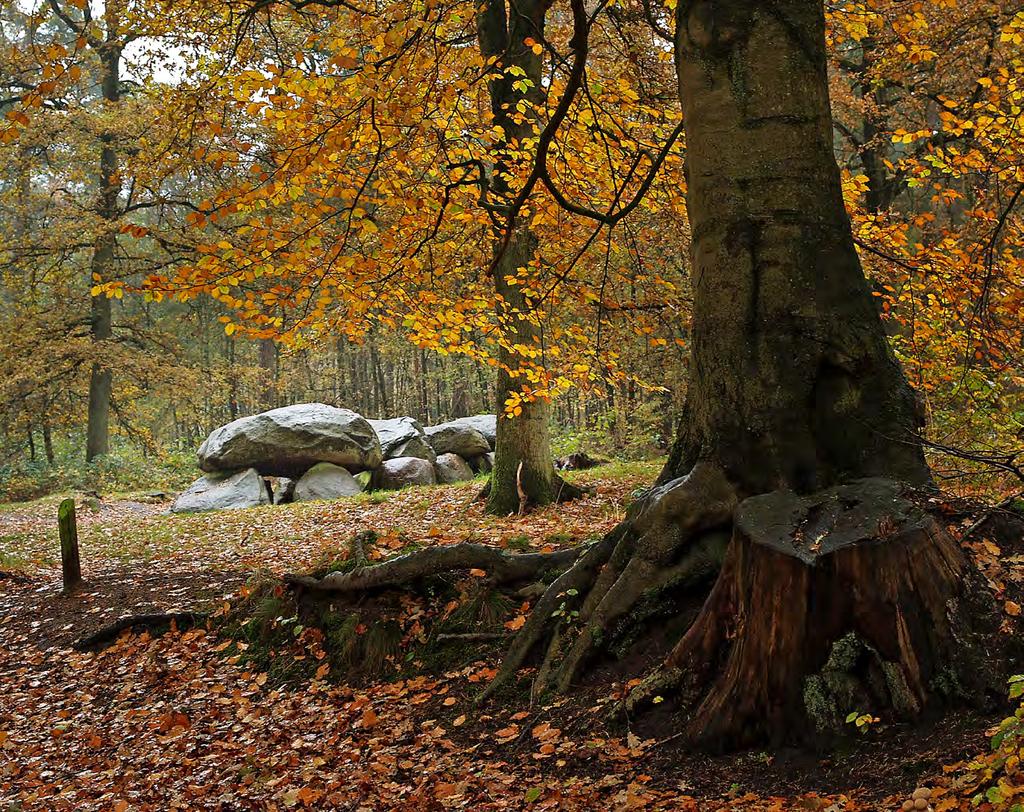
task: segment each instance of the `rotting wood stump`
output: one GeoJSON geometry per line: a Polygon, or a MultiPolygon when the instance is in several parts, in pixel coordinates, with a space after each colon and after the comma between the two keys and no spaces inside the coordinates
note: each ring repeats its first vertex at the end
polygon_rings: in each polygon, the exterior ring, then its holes
{"type": "Polygon", "coordinates": [[[906,495],[900,483],[882,479],[864,479],[805,497],[783,491],[748,498],[736,510],[734,534],[721,573],[698,618],[667,659],[665,674],[673,674],[695,707],[687,722],[690,740],[719,750],[767,739],[802,739],[817,727],[842,724],[842,716],[853,710],[874,712],[883,718],[912,718],[932,703],[991,699],[1002,691],[1002,664],[993,599],[957,542],[906,495]]]}

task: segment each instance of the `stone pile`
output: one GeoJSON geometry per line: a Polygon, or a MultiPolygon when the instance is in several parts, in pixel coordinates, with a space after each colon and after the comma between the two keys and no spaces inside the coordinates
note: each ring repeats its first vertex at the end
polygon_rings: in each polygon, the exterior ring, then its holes
{"type": "Polygon", "coordinates": [[[214,430],[198,450],[199,467],[205,474],[180,495],[170,510],[180,512],[231,509],[296,501],[334,499],[358,494],[364,489],[396,489],[414,485],[446,484],[466,480],[492,469],[497,422],[495,415],[476,415],[425,428],[411,416],[371,421],[352,411],[319,403],[291,405],[236,420],[214,430]]]}

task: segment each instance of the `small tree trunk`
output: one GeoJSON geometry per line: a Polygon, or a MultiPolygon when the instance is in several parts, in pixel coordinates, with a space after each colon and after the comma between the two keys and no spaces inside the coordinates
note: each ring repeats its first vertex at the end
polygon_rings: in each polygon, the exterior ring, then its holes
{"type": "MultiPolygon", "coordinates": [[[[521,404],[521,413],[512,417],[505,413],[505,402],[513,393],[521,392],[523,381],[517,374],[522,359],[504,345],[499,354],[500,365],[497,380],[497,406],[498,416],[495,455],[486,511],[503,516],[520,510],[521,501],[520,491],[526,494],[527,504],[535,506],[549,504],[557,500],[562,480],[555,474],[550,446],[551,402],[541,397],[521,404]]],[[[528,312],[528,305],[518,286],[506,284],[505,278],[527,263],[533,254],[535,239],[529,232],[517,232],[511,239],[497,270],[495,284],[504,306],[499,315],[504,319],[504,343],[532,347],[540,345],[539,328],[520,314],[528,312]]]]}
{"type": "Polygon", "coordinates": [[[226,343],[229,381],[228,408],[229,415],[231,420],[235,420],[238,416],[239,412],[238,403],[238,378],[235,367],[235,362],[236,346],[233,337],[225,336],[226,343]]]}
{"type": "MultiPolygon", "coordinates": [[[[90,461],[109,452],[109,425],[112,389],[112,370],[104,357],[106,344],[112,337],[111,299],[102,294],[91,299],[91,337],[97,357],[93,362],[90,376],[86,452],[86,460],[90,461]]],[[[98,179],[98,212],[102,220],[101,232],[96,239],[91,265],[92,283],[109,281],[113,278],[116,246],[116,225],[120,185],[115,137],[113,133],[105,132],[100,136],[101,147],[98,179]]],[[[117,40],[116,22],[108,20],[108,39],[97,50],[103,70],[101,89],[104,103],[115,104],[120,100],[120,44],[117,40]]]]}
{"type": "Polygon", "coordinates": [[[275,343],[272,339],[260,339],[258,345],[258,363],[263,373],[262,380],[263,385],[260,397],[260,405],[263,410],[273,409],[277,404],[277,351],[275,343]]]}
{"type": "Polygon", "coordinates": [[[45,455],[48,465],[53,466],[55,461],[55,455],[52,440],[52,435],[49,417],[45,417],[42,426],[42,431],[45,455]]]}
{"type": "MultiPolygon", "coordinates": [[[[112,390],[112,370],[100,359],[92,364],[89,389],[86,460],[90,461],[109,452],[109,426],[112,390]]],[[[112,337],[111,301],[104,294],[92,298],[92,326],[91,333],[95,346],[100,347],[112,337]]],[[[106,256],[113,257],[112,245],[108,253],[106,249],[97,249],[94,267],[100,264],[107,265],[106,256]]]]}
{"type": "Polygon", "coordinates": [[[75,504],[73,499],[69,498],[61,502],[58,509],[58,526],[61,549],[63,588],[65,594],[69,594],[75,590],[81,582],[81,572],[76,519],[75,504]]]}
{"type": "MultiPolygon", "coordinates": [[[[550,448],[551,403],[542,397],[523,403],[520,415],[505,416],[505,403],[513,393],[522,391],[524,380],[518,375],[523,359],[509,348],[514,344],[540,349],[541,329],[534,321],[533,306],[519,287],[506,280],[531,263],[538,244],[528,226],[516,224],[494,269],[494,285],[498,303],[497,316],[502,333],[497,380],[496,409],[499,416],[495,457],[487,505],[489,513],[506,514],[521,509],[520,490],[526,493],[527,504],[541,505],[579,494],[555,475],[550,448]]],[[[509,115],[523,95],[530,102],[543,105],[542,58],[527,45],[528,41],[544,42],[545,16],[550,4],[536,0],[523,0],[508,11],[503,0],[488,0],[479,8],[477,30],[482,55],[499,59],[502,67],[516,66],[531,84],[524,94],[512,87],[516,78],[507,73],[489,82],[492,115],[504,133],[507,147],[516,147],[522,140],[534,137],[532,121],[521,121],[509,115]]],[[[502,169],[516,159],[503,160],[494,173],[499,194],[509,195],[500,178],[502,169]]],[[[503,241],[499,234],[495,240],[500,247],[503,241]]]]}
{"type": "Polygon", "coordinates": [[[383,368],[378,347],[375,339],[371,336],[368,342],[372,375],[378,418],[385,419],[389,416],[389,401],[383,368]]]}

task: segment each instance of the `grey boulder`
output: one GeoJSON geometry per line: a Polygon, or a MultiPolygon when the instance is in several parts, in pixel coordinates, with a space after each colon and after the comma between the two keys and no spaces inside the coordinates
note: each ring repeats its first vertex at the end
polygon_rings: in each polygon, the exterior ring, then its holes
{"type": "Polygon", "coordinates": [[[492,414],[480,414],[456,419],[451,422],[472,428],[481,433],[487,441],[491,450],[495,449],[496,442],[497,420],[497,416],[492,414]]]}
{"type": "Polygon", "coordinates": [[[434,466],[438,482],[447,484],[474,479],[474,474],[472,468],[461,456],[453,453],[446,453],[438,456],[434,466]]]}
{"type": "Polygon", "coordinates": [[[178,513],[247,508],[270,503],[270,496],[265,482],[255,469],[249,468],[238,472],[211,473],[199,478],[184,492],[178,496],[171,508],[172,512],[178,513]]]}
{"type": "Polygon", "coordinates": [[[382,459],[380,443],[374,430],[364,418],[354,412],[320,403],[309,403],[283,407],[236,420],[213,431],[197,452],[202,471],[210,472],[255,467],[262,475],[296,476],[318,462],[329,462],[354,472],[378,467],[382,459]]]}
{"type": "Polygon", "coordinates": [[[415,457],[433,463],[436,458],[436,453],[427,440],[425,436],[417,436],[407,440],[393,450],[385,459],[396,459],[404,457],[415,457]]]}
{"type": "Polygon", "coordinates": [[[297,483],[295,479],[284,477],[275,477],[272,486],[273,503],[274,505],[290,503],[294,501],[295,488],[297,483]]]}
{"type": "Polygon", "coordinates": [[[367,421],[376,433],[379,439],[384,459],[391,459],[401,455],[395,453],[396,449],[411,440],[424,437],[424,430],[421,424],[413,418],[405,416],[389,419],[372,420],[367,421]]]}
{"type": "Polygon", "coordinates": [[[356,495],[362,492],[362,487],[352,474],[344,468],[329,462],[321,462],[309,469],[297,482],[294,491],[294,501],[331,500],[343,497],[356,495]]]}
{"type": "Polygon", "coordinates": [[[390,490],[397,490],[405,487],[436,484],[435,467],[430,461],[415,457],[400,457],[392,459],[385,460],[381,467],[374,471],[372,482],[374,488],[390,490]]]}
{"type": "Polygon", "coordinates": [[[491,450],[490,445],[484,435],[479,431],[471,426],[455,421],[425,428],[427,440],[437,455],[456,454],[466,459],[484,454],[491,450]]]}

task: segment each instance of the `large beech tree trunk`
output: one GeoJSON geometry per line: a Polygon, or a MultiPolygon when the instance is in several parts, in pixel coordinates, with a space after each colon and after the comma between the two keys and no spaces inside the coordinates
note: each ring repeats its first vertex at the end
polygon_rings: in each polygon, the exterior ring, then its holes
{"type": "MultiPolygon", "coordinates": [[[[502,234],[495,237],[500,256],[493,270],[498,316],[503,335],[496,386],[496,409],[499,416],[495,458],[488,494],[487,511],[503,515],[527,506],[544,505],[579,493],[555,475],[550,447],[551,401],[540,398],[523,403],[520,415],[505,415],[505,404],[511,395],[523,389],[524,379],[517,373],[525,359],[511,347],[516,346],[542,351],[541,326],[536,323],[533,305],[519,287],[506,281],[532,262],[538,243],[527,225],[516,224],[506,243],[502,234]]],[[[535,137],[533,115],[517,116],[516,104],[524,98],[532,104],[543,104],[542,59],[526,41],[544,42],[544,22],[552,0],[520,0],[506,4],[505,0],[488,0],[480,8],[476,22],[482,55],[498,59],[499,68],[519,67],[523,74],[518,77],[506,73],[489,83],[492,115],[503,131],[505,140],[500,149],[515,148],[522,139],[535,137]],[[531,83],[525,92],[517,91],[512,85],[521,78],[531,83]]],[[[491,177],[496,192],[508,199],[509,190],[499,174],[512,165],[499,163],[491,177]]]]}
{"type": "Polygon", "coordinates": [[[686,414],[665,478],[683,475],[699,459],[715,459],[744,494],[786,487],[808,492],[851,476],[889,476],[919,483],[929,480],[920,445],[913,441],[919,422],[916,401],[888,345],[854,247],[834,155],[824,39],[824,20],[821,0],[769,2],[700,1],[679,3],[675,54],[687,139],[688,211],[691,225],[694,296],[692,360],[686,414]]]}
{"type": "Polygon", "coordinates": [[[635,703],[670,683],[681,689],[690,739],[721,749],[770,738],[798,737],[855,709],[910,716],[941,697],[984,694],[972,681],[989,638],[974,629],[986,610],[970,603],[970,567],[957,542],[902,495],[904,484],[928,485],[930,478],[919,442],[917,401],[889,347],[854,246],[833,151],[821,0],[764,1],[700,0],[679,3],[675,54],[687,137],[687,173],[694,284],[693,354],[687,404],[678,440],[662,478],[670,482],[699,463],[721,469],[740,500],[723,569],[700,616],[635,703]],[[844,644],[861,653],[841,663],[844,644]]]}

